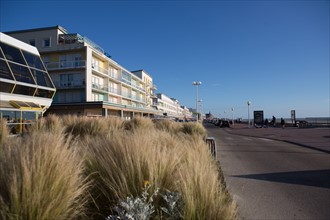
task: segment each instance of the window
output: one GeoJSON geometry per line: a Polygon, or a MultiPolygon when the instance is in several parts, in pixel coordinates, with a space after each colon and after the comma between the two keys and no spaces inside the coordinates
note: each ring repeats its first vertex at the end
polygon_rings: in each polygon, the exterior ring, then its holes
{"type": "Polygon", "coordinates": [[[5,61],[0,59],[0,78],[3,78],[12,80],[14,79],[13,76],[9,70],[9,68],[6,62],[5,61]]]}
{"type": "Polygon", "coordinates": [[[40,57],[25,51],[22,51],[25,58],[29,66],[32,67],[43,70],[45,70],[42,64],[40,57]]]}
{"type": "Polygon", "coordinates": [[[9,63],[12,71],[17,81],[33,84],[35,85],[34,79],[33,79],[31,74],[28,68],[27,67],[12,63],[9,63]]]}
{"type": "Polygon", "coordinates": [[[51,42],[50,38],[46,38],[48,39],[44,39],[43,42],[43,47],[50,47],[51,46],[51,42]]]}
{"type": "Polygon", "coordinates": [[[16,85],[13,93],[18,94],[33,96],[36,89],[36,88],[29,87],[20,85],[16,85]]]}
{"type": "Polygon", "coordinates": [[[33,46],[35,46],[35,39],[31,39],[30,41],[29,39],[29,44],[33,46]]]}
{"type": "Polygon", "coordinates": [[[30,69],[33,75],[36,80],[38,85],[46,87],[50,87],[53,88],[53,86],[50,79],[49,75],[45,72],[33,69],[30,69]]]}
{"type": "Polygon", "coordinates": [[[12,93],[11,92],[14,86],[14,84],[7,83],[5,82],[1,82],[0,80],[0,92],[12,93]]]}
{"type": "Polygon", "coordinates": [[[0,45],[2,49],[4,54],[5,54],[6,59],[11,61],[26,65],[26,64],[21,53],[19,49],[3,43],[1,42],[0,41],[0,45]]]}
{"type": "Polygon", "coordinates": [[[38,88],[36,93],[35,96],[40,97],[48,98],[52,98],[54,94],[54,91],[46,90],[38,88]]]}

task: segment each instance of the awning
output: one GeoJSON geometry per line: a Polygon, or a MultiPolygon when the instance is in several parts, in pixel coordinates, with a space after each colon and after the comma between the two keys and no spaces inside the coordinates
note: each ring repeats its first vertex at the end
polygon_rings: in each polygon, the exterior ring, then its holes
{"type": "Polygon", "coordinates": [[[21,110],[34,110],[38,111],[42,110],[41,106],[35,103],[31,102],[26,102],[14,100],[10,100],[9,102],[12,106],[21,110]]]}

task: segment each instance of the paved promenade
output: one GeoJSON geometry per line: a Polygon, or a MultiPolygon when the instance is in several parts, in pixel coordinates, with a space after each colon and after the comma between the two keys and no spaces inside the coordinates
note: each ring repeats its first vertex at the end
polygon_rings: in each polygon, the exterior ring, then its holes
{"type": "Polygon", "coordinates": [[[283,129],[278,127],[258,128],[253,128],[255,127],[248,128],[246,124],[235,124],[235,125],[225,129],[228,132],[232,134],[264,138],[283,141],[296,144],[305,147],[327,153],[330,153],[330,127],[322,128],[304,128],[288,127],[283,129]]]}

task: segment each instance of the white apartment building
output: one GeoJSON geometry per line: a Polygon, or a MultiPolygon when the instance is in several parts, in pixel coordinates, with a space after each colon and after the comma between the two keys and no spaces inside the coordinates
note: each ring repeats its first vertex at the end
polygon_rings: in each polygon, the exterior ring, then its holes
{"type": "Polygon", "coordinates": [[[162,112],[164,116],[181,120],[187,119],[191,119],[191,112],[189,112],[188,108],[180,106],[180,104],[178,100],[173,98],[169,98],[169,97],[162,93],[158,93],[154,99],[153,97],[153,104],[157,110],[161,111],[162,112]]]}
{"type": "Polygon", "coordinates": [[[129,119],[135,115],[152,117],[161,113],[152,106],[152,99],[154,95],[155,86],[152,83],[152,77],[143,70],[131,72],[126,69],[113,60],[101,47],[86,37],[84,37],[77,33],[68,33],[67,30],[59,26],[7,32],[7,34],[29,44],[36,46],[39,50],[46,67],[57,89],[52,105],[47,113],[66,114],[72,114],[92,116],[108,116],[119,117],[129,119]]]}

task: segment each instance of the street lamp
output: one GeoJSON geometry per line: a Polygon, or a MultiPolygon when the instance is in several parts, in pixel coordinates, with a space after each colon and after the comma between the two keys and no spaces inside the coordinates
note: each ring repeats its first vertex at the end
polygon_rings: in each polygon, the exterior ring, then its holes
{"type": "Polygon", "coordinates": [[[199,120],[198,109],[198,86],[202,84],[200,81],[196,82],[195,81],[191,84],[195,86],[196,86],[196,106],[197,118],[197,122],[199,120]]]}
{"type": "Polygon", "coordinates": [[[201,119],[203,119],[203,102],[202,104],[203,100],[201,99],[199,100],[198,100],[201,113],[201,119]]]}
{"type": "Polygon", "coordinates": [[[248,109],[248,128],[250,128],[250,107],[251,101],[247,101],[248,109]]]}

